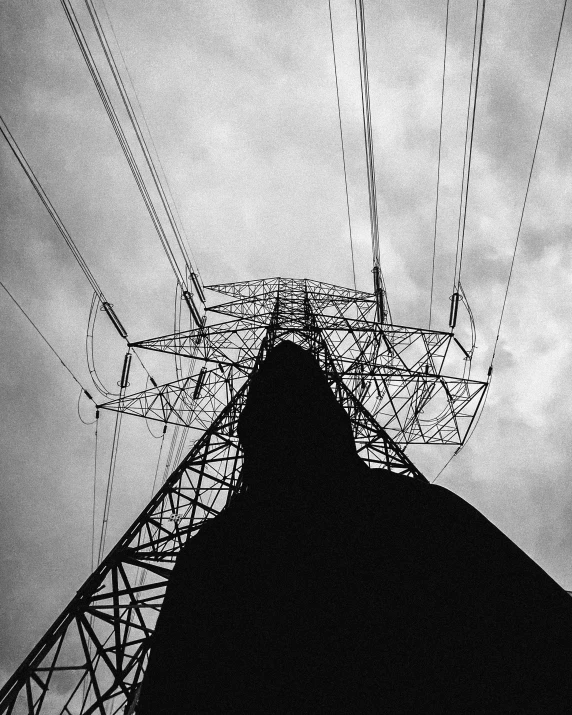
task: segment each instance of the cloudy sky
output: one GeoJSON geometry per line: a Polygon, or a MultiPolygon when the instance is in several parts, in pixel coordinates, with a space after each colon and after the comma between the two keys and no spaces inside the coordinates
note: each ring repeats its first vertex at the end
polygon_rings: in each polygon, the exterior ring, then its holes
{"type": "MultiPolygon", "coordinates": [[[[290,2],[106,0],[107,10],[175,199],[205,284],[273,276],[306,277],[351,287],[352,279],[327,1],[290,2]]],[[[474,437],[440,477],[440,483],[471,501],[567,589],[572,589],[572,487],[569,476],[572,382],[572,164],[572,17],[565,21],[487,406],[474,437]]],[[[0,106],[2,115],[133,340],[172,332],[175,282],[58,1],[54,0],[1,0],[0,106]]],[[[94,428],[78,421],[78,388],[4,293],[0,292],[0,352],[0,681],[13,670],[73,595],[90,569],[94,428]]],[[[381,255],[394,321],[427,328],[429,302],[446,0],[383,0],[366,3],[372,111],[379,204],[381,255]]],[[[555,0],[488,0],[462,278],[478,330],[473,376],[484,378],[490,359],[562,11],[555,0]]],[[[89,286],[6,145],[2,144],[0,278],[27,310],[80,380],[90,389],[84,349],[91,294],[89,286]]],[[[453,271],[475,0],[451,0],[433,327],[446,329],[453,271]]],[[[346,150],[358,288],[370,288],[370,244],[353,2],[332,0],[346,150]]],[[[141,420],[124,419],[109,537],[117,537],[149,499],[159,447],[141,420]]],[[[102,375],[110,385],[118,381],[124,345],[102,319],[97,323],[96,352],[102,375]]],[[[433,478],[452,453],[433,446],[415,457],[429,478],[433,478]]],[[[114,416],[103,413],[100,422],[100,486],[105,474],[114,416]]],[[[94,40],[82,3],[73,1],[90,42],[94,40]]],[[[82,399],[79,410],[86,421],[93,419],[93,407],[82,399]]],[[[115,42],[102,0],[96,0],[111,41],[115,42]]],[[[168,370],[149,357],[152,370],[168,370]]],[[[458,333],[468,331],[464,315],[458,333]]]]}

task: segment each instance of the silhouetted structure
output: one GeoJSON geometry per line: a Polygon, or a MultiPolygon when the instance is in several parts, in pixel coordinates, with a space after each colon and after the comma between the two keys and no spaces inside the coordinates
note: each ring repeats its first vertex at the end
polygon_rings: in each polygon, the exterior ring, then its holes
{"type": "Polygon", "coordinates": [[[373,712],[396,713],[568,713],[572,694],[572,602],[567,594],[541,569],[475,509],[446,489],[385,470],[368,468],[356,453],[350,421],[311,354],[285,341],[272,350],[253,380],[238,428],[245,455],[242,492],[183,547],[175,566],[154,636],[137,714],[373,712]]]}
{"type": "MultiPolygon", "coordinates": [[[[174,565],[183,547],[213,518],[241,495],[246,480],[250,495],[272,489],[269,479],[258,480],[250,451],[249,467],[243,471],[243,452],[238,439],[238,425],[252,381],[271,349],[284,341],[292,341],[313,354],[343,411],[348,415],[355,446],[347,441],[346,456],[355,450],[365,465],[424,483],[428,482],[404,453],[402,445],[460,445],[467,438],[483,400],[488,383],[468,378],[471,351],[464,350],[452,333],[387,323],[383,296],[306,279],[276,277],[208,286],[208,290],[224,298],[207,308],[208,318],[193,328],[141,341],[130,346],[176,356],[177,380],[158,385],[152,379],[147,389],[127,395],[131,351],[125,355],[119,398],[98,407],[139,417],[184,428],[183,439],[190,448],[148,503],[90,575],[0,691],[0,713],[29,715],[110,713],[133,715],[137,707],[153,634],[174,565]],[[465,355],[462,376],[449,361],[450,352],[465,355]],[[189,360],[187,377],[182,374],[182,360],[189,360]]],[[[328,472],[322,459],[313,471],[304,462],[309,478],[303,492],[322,489],[317,479],[322,472],[329,485],[334,471],[328,472]]],[[[273,465],[285,470],[287,460],[277,460],[283,440],[270,447],[271,429],[266,440],[258,439],[274,457],[273,465]]],[[[303,435],[292,435],[289,444],[300,447],[303,435]]],[[[103,537],[99,552],[106,552],[103,537]]]]}

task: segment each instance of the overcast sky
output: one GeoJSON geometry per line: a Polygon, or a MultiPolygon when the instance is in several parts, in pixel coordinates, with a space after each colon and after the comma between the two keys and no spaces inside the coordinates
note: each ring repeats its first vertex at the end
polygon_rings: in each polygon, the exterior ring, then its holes
{"type": "MultiPolygon", "coordinates": [[[[275,276],[310,278],[351,287],[352,277],[327,2],[242,2],[106,0],[107,8],[205,284],[275,276]]],[[[572,210],[572,69],[571,14],[565,21],[487,406],[475,436],[441,476],[439,482],[470,501],[564,586],[572,591],[572,487],[569,468],[572,420],[572,210]]],[[[3,0],[0,4],[0,111],[133,340],[172,332],[175,282],[59,3],[55,0],[3,0]]],[[[0,540],[0,682],[12,671],[63,608],[89,573],[95,429],[78,421],[76,385],[2,291],[0,295],[0,540]]],[[[373,128],[378,189],[382,264],[395,323],[427,328],[428,318],[446,0],[384,0],[366,3],[373,128]]],[[[463,283],[478,325],[473,377],[486,377],[560,21],[562,4],[553,0],[488,0],[468,211],[463,283]]],[[[86,387],[91,390],[84,351],[91,292],[87,282],[4,142],[2,147],[0,278],[20,301],[86,387]]],[[[475,0],[451,0],[433,327],[446,330],[453,271],[475,0]]],[[[369,290],[371,257],[353,2],[332,0],[354,238],[358,288],[369,290]]],[[[141,419],[125,418],[109,530],[112,543],[149,499],[159,447],[141,419]]],[[[102,319],[97,324],[96,350],[101,371],[109,385],[118,381],[124,345],[102,319]]],[[[416,458],[431,480],[452,453],[445,448],[429,447],[416,458]]],[[[100,422],[100,485],[105,476],[114,416],[103,412],[100,422]]],[[[81,2],[74,2],[89,39],[94,40],[81,2]]],[[[94,418],[91,404],[82,400],[80,410],[85,420],[94,418]]],[[[96,0],[109,35],[113,39],[102,1],[96,0]]],[[[463,314],[458,335],[468,331],[463,314]]],[[[150,357],[150,366],[160,372],[158,359],[150,357]]]]}

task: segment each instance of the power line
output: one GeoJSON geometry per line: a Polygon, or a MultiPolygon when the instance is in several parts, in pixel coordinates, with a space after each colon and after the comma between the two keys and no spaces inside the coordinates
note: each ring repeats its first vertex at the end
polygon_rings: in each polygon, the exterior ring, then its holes
{"type": "Polygon", "coordinates": [[[375,167],[372,135],[368,69],[365,27],[365,12],[363,0],[355,0],[356,20],[360,75],[360,83],[362,102],[362,115],[366,157],[369,203],[371,230],[372,248],[374,265],[380,266],[379,247],[379,239],[375,167]]]}
{"type": "Polygon", "coordinates": [[[158,387],[156,382],[143,362],[140,356],[135,348],[132,348],[133,353],[150,380],[154,387],[158,387]]]}
{"type": "Polygon", "coordinates": [[[151,492],[151,497],[154,495],[158,474],[162,453],[164,445],[166,430],[167,432],[167,424],[164,424],[161,439],[160,447],[154,476],[151,492]]]}
{"type": "Polygon", "coordinates": [[[56,226],[61,235],[93,289],[98,296],[101,302],[107,302],[102,290],[82,256],[74,241],[43,188],[41,184],[26,158],[23,154],[16,140],[10,131],[2,116],[0,116],[0,131],[4,137],[9,147],[16,158],[56,226]]]}
{"type": "Polygon", "coordinates": [[[471,70],[468,101],[461,189],[454,272],[453,289],[453,301],[451,312],[450,327],[455,327],[459,288],[463,256],[466,225],[467,209],[473,146],[477,99],[481,62],[485,10],[486,0],[482,0],[480,18],[480,32],[479,28],[479,0],[477,0],[475,8],[475,18],[471,70]],[[477,46],[477,34],[480,38],[477,46]]]}
{"type": "MultiPolygon", "coordinates": [[[[457,275],[461,229],[462,212],[466,175],[467,149],[468,143],[473,82],[475,55],[478,17],[478,0],[475,6],[475,15],[472,54],[471,69],[469,87],[469,95],[467,109],[463,159],[461,189],[459,203],[459,209],[456,244],[454,267],[453,288],[453,301],[455,297],[457,282],[457,275]]],[[[454,327],[456,317],[454,308],[452,305],[450,322],[451,327],[454,327]]]]}
{"type": "MultiPolygon", "coordinates": [[[[93,365],[93,345],[88,342],[93,339],[93,334],[90,335],[90,329],[93,330],[92,317],[94,323],[97,312],[100,305],[106,313],[116,330],[123,339],[127,340],[127,332],[115,312],[113,306],[107,299],[93,274],[68,230],[59,215],[17,142],[1,115],[0,116],[0,130],[8,145],[52,219],[58,230],[94,291],[90,314],[90,323],[88,330],[86,349],[88,366],[92,379],[97,389],[106,396],[110,396],[100,381],[93,365]]],[[[153,382],[153,379],[137,353],[135,353],[138,360],[149,377],[153,382]]]]}
{"type": "Polygon", "coordinates": [[[187,279],[189,276],[201,304],[205,302],[203,289],[198,276],[195,272],[183,241],[154,163],[111,50],[93,3],[89,0],[84,0],[100,43],[118,89],[164,210],[185,263],[185,273],[182,272],[168,237],[127,138],[75,12],[69,0],[60,0],[62,6],[80,50],[136,183],[161,244],[177,280],[182,289],[185,300],[196,323],[201,324],[201,311],[189,288],[187,279]]]}
{"type": "Polygon", "coordinates": [[[79,380],[58,353],[21,305],[4,284],[1,280],[0,285],[13,302],[32,326],[44,342],[56,357],[61,364],[84,393],[91,401],[95,403],[91,395],[83,386],[79,380]]]}
{"type": "MultiPolygon", "coordinates": [[[[112,495],[116,468],[120,432],[123,413],[120,409],[116,414],[108,475],[101,528],[97,564],[101,563],[105,550],[105,544],[107,535],[112,495]]],[[[122,383],[120,396],[120,400],[125,396],[125,385],[122,383]]]]}
{"type": "Polygon", "coordinates": [[[76,15],[69,0],[60,0],[62,7],[93,81],[133,175],[144,202],[177,280],[181,285],[185,285],[183,276],[179,268],[160,221],[130,147],[117,115],[86,40],[76,15]]]}
{"type": "Polygon", "coordinates": [[[341,113],[339,90],[337,67],[335,48],[333,25],[331,5],[331,0],[328,0],[329,15],[334,71],[336,91],[338,116],[339,124],[341,147],[343,166],[346,203],[348,220],[352,267],[354,289],[357,290],[356,279],[354,254],[349,198],[347,176],[345,153],[341,113]]]}
{"type": "Polygon", "coordinates": [[[93,487],[92,520],[91,545],[91,573],[93,573],[95,565],[95,533],[96,511],[97,474],[98,441],[99,414],[99,410],[96,411],[95,432],[94,470],[93,487]]]}
{"type": "Polygon", "coordinates": [[[378,303],[378,320],[383,323],[387,317],[392,318],[387,301],[387,294],[381,268],[379,240],[379,230],[375,168],[369,87],[365,16],[365,12],[363,0],[354,0],[360,76],[360,83],[362,106],[362,114],[366,160],[370,219],[373,261],[374,289],[378,303]]]}
{"type": "Polygon", "coordinates": [[[118,402],[119,408],[116,415],[106,489],[100,538],[98,558],[98,564],[102,561],[104,553],[109,521],[109,516],[115,475],[120,434],[123,412],[120,408],[129,384],[129,377],[132,358],[132,348],[129,346],[126,354],[124,360],[122,372],[119,384],[120,390],[118,402]]]}
{"type": "Polygon", "coordinates": [[[437,480],[453,459],[465,445],[473,434],[483,414],[486,405],[493,373],[493,366],[500,335],[502,323],[506,305],[518,246],[533,172],[543,124],[556,61],[567,4],[567,0],[564,0],[562,13],[546,92],[530,168],[515,243],[512,256],[508,278],[503,301],[490,365],[488,371],[488,383],[480,412],[470,432],[461,446],[452,455],[432,481],[432,484],[437,480]]]}
{"type": "Polygon", "coordinates": [[[118,89],[145,160],[165,211],[177,243],[187,266],[193,272],[188,252],[181,236],[171,208],[151,154],[131,102],[121,75],[97,12],[92,0],[85,0],[85,4],[95,29],[98,38],[118,89]]]}
{"type": "Polygon", "coordinates": [[[432,310],[434,290],[435,261],[436,257],[437,230],[440,178],[443,119],[444,99],[446,68],[449,15],[449,0],[447,0],[446,5],[445,37],[444,46],[443,66],[441,96],[439,135],[437,173],[435,212],[433,244],[431,282],[429,316],[429,329],[431,328],[432,316],[432,310]]]}
{"type": "MultiPolygon", "coordinates": [[[[103,7],[123,64],[128,77],[129,81],[150,140],[151,142],[170,196],[176,214],[179,222],[180,228],[184,237],[187,249],[192,259],[194,260],[193,252],[176,202],[157,148],[144,111],[140,100],[136,90],[135,85],[125,58],[122,51],[116,32],[105,2],[100,0],[103,7]]],[[[201,276],[199,266],[195,263],[195,268],[198,275],[201,276]]]]}
{"type": "Polygon", "coordinates": [[[0,131],[17,160],[49,214],[61,235],[91,286],[95,295],[117,331],[122,338],[127,339],[127,333],[115,312],[112,305],[107,299],[73,239],[46,193],[43,187],[2,117],[0,115],[0,131]]]}
{"type": "Polygon", "coordinates": [[[476,71],[472,116],[468,159],[463,218],[457,283],[459,285],[461,274],[463,257],[465,234],[468,197],[472,159],[473,145],[475,124],[478,92],[480,74],[484,25],[486,0],[482,0],[480,24],[480,30],[476,71]]]}
{"type": "Polygon", "coordinates": [[[567,4],[567,0],[564,0],[563,8],[560,22],[558,34],[545,97],[538,131],[537,135],[530,169],[522,208],[513,252],[510,267],[509,274],[501,310],[498,327],[491,360],[491,371],[495,357],[505,310],[511,280],[524,217],[525,210],[538,148],[544,119],[551,85],[554,71],[555,65],[567,4]]]}

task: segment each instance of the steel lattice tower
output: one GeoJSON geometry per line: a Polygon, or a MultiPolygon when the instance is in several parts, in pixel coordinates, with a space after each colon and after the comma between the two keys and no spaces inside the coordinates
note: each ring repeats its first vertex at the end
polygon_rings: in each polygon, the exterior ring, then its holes
{"type": "Polygon", "coordinates": [[[318,360],[338,400],[350,416],[359,455],[372,467],[383,467],[419,480],[426,480],[402,450],[409,444],[463,444],[485,394],[486,383],[442,374],[444,361],[454,336],[450,333],[411,328],[380,322],[377,295],[312,281],[278,278],[209,286],[210,290],[225,296],[225,302],[207,309],[212,320],[196,329],[134,343],[135,347],[169,353],[190,359],[191,370],[188,377],[107,403],[99,407],[187,428],[196,439],[190,451],[92,575],[0,692],[0,713],[134,713],[149,651],[149,644],[175,559],[188,538],[192,538],[207,520],[218,514],[241,488],[241,451],[235,429],[253,376],[269,350],[283,340],[290,340],[311,351],[318,360]]]}

